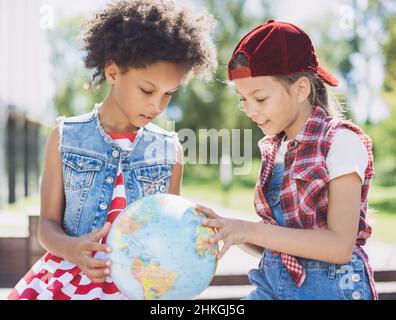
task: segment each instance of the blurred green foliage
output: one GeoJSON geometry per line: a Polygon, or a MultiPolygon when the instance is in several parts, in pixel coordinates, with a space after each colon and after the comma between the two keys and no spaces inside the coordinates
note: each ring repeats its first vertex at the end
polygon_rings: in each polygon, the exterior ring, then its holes
{"type": "MultiPolygon", "coordinates": [[[[313,38],[322,65],[342,78],[346,83],[346,92],[337,91],[337,96],[346,107],[346,117],[353,119],[350,104],[352,95],[356,94],[359,84],[354,82],[353,73],[353,56],[358,54],[368,59],[370,54],[366,44],[371,25],[380,24],[383,32],[375,38],[380,46],[385,66],[385,78],[382,95],[390,110],[390,116],[379,123],[372,123],[369,116],[364,124],[360,124],[373,139],[376,171],[376,184],[391,185],[396,183],[396,100],[396,15],[392,0],[368,0],[366,8],[361,9],[357,0],[352,0],[348,3],[354,11],[354,24],[352,29],[342,35],[336,32],[339,22],[333,12],[307,24],[304,28],[313,38]]],[[[214,15],[218,22],[214,38],[218,51],[219,67],[212,82],[206,82],[193,80],[177,94],[171,103],[165,118],[176,121],[176,131],[187,127],[197,133],[202,128],[225,129],[251,129],[253,134],[252,144],[253,156],[253,167],[247,176],[235,176],[234,185],[253,186],[257,175],[259,157],[257,142],[262,136],[262,132],[240,111],[238,98],[233,89],[227,82],[227,65],[231,53],[239,39],[252,28],[270,18],[277,18],[273,14],[274,2],[261,0],[260,17],[249,14],[246,9],[246,2],[241,0],[218,1],[212,0],[201,0],[202,4],[214,15]],[[175,109],[178,116],[173,119],[175,109]]],[[[109,88],[106,84],[88,89],[92,75],[83,67],[83,54],[79,37],[83,29],[84,16],[79,16],[72,19],[63,21],[54,29],[49,31],[49,38],[52,50],[51,59],[53,67],[53,77],[56,84],[56,93],[53,100],[55,108],[58,114],[67,116],[85,112],[92,109],[93,104],[104,100],[109,88]]],[[[187,165],[185,169],[185,181],[193,180],[202,182],[220,178],[218,165],[187,165]]],[[[243,138],[239,149],[244,150],[243,138]]],[[[219,140],[219,150],[221,155],[221,145],[219,140]]]]}

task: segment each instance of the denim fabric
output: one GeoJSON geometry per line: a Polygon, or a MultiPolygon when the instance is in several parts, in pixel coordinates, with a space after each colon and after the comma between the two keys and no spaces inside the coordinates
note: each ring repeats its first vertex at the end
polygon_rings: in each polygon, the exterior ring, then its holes
{"type": "Polygon", "coordinates": [[[152,124],[139,129],[131,150],[121,150],[117,144],[102,128],[98,115],[98,111],[101,105],[97,104],[91,113],[69,118],[59,117],[58,122],[60,137],[59,150],[61,154],[62,162],[65,197],[65,206],[63,222],[64,231],[69,235],[76,237],[99,229],[104,225],[111,200],[116,178],[119,162],[123,173],[127,202],[129,204],[141,197],[157,193],[167,193],[172,173],[172,166],[176,161],[176,154],[178,139],[176,133],[166,131],[152,124]]]}
{"type": "Polygon", "coordinates": [[[285,221],[281,210],[280,199],[280,192],[282,181],[284,171],[284,167],[283,163],[275,163],[271,177],[268,185],[268,189],[264,193],[268,203],[272,209],[276,222],[281,226],[285,226],[285,221]]]}
{"type": "Polygon", "coordinates": [[[254,269],[250,270],[248,276],[251,283],[256,287],[244,300],[372,300],[373,298],[368,278],[366,273],[363,259],[355,253],[348,264],[342,265],[314,260],[298,258],[298,260],[306,270],[306,279],[301,287],[296,286],[283,264],[280,257],[272,254],[271,250],[266,249],[258,269],[254,269]]]}
{"type": "MultiPolygon", "coordinates": [[[[299,262],[306,271],[306,278],[302,286],[298,287],[292,280],[279,255],[274,255],[271,250],[265,249],[262,259],[258,268],[250,270],[248,276],[251,283],[256,287],[244,300],[362,300],[360,299],[369,300],[373,299],[372,293],[365,268],[364,261],[358,254],[354,253],[351,260],[348,264],[343,265],[296,257],[299,262]]],[[[283,164],[276,163],[267,189],[264,193],[268,202],[272,209],[276,220],[279,225],[285,226],[284,220],[280,206],[279,195],[282,182],[283,172],[283,164]]]]}

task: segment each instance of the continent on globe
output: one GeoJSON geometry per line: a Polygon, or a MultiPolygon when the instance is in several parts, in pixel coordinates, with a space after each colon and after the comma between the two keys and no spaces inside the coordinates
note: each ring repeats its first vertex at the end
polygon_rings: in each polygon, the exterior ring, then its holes
{"type": "Polygon", "coordinates": [[[206,255],[211,255],[215,257],[217,252],[217,247],[215,246],[210,246],[209,243],[209,239],[214,235],[214,231],[212,229],[202,226],[198,226],[195,231],[195,249],[200,257],[202,257],[206,255]]]}
{"type": "Polygon", "coordinates": [[[206,227],[201,224],[202,214],[198,213],[196,210],[192,209],[191,212],[193,217],[192,222],[194,226],[199,225],[195,227],[194,242],[194,247],[199,257],[204,257],[210,255],[216,257],[217,250],[217,246],[209,244],[209,240],[215,233],[213,229],[206,227]]]}
{"type": "Polygon", "coordinates": [[[136,257],[133,262],[131,269],[132,273],[135,278],[142,286],[145,300],[159,299],[167,292],[172,289],[172,287],[177,277],[177,273],[163,270],[158,263],[150,261],[146,262],[138,257],[136,257]]]}
{"type": "Polygon", "coordinates": [[[122,250],[127,248],[128,244],[123,242],[122,241],[122,236],[128,234],[134,235],[155,215],[155,211],[154,211],[149,207],[152,210],[146,210],[141,212],[144,213],[137,217],[133,216],[121,215],[120,222],[117,226],[115,232],[115,242],[118,247],[122,250]]]}

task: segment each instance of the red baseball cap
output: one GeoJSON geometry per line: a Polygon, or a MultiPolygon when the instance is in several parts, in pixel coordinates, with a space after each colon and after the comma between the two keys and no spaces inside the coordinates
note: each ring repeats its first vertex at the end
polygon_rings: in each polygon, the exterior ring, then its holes
{"type": "Polygon", "coordinates": [[[257,27],[244,36],[235,49],[228,65],[228,72],[229,80],[234,80],[240,78],[273,75],[285,75],[298,72],[309,72],[314,74],[331,86],[336,86],[340,83],[336,78],[319,65],[312,42],[308,35],[298,27],[290,23],[268,20],[267,22],[257,27]],[[244,54],[247,58],[249,63],[249,67],[240,67],[235,70],[231,70],[231,64],[238,53],[244,54]]]}

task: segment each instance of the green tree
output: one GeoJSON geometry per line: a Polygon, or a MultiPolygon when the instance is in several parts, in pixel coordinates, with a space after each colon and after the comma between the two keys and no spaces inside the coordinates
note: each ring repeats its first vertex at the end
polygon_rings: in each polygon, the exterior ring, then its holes
{"type": "Polygon", "coordinates": [[[54,107],[59,115],[70,116],[85,112],[91,109],[94,104],[104,99],[108,89],[106,85],[90,88],[91,74],[84,69],[83,60],[83,54],[80,48],[80,36],[82,29],[84,18],[83,16],[77,16],[70,19],[61,21],[54,29],[49,31],[48,35],[51,51],[50,57],[53,70],[52,76],[56,84],[55,94],[53,98],[54,107]]]}
{"type": "Polygon", "coordinates": [[[385,79],[383,87],[383,96],[389,108],[389,117],[374,125],[370,129],[370,133],[373,139],[376,161],[377,180],[384,185],[392,185],[396,184],[396,141],[394,138],[396,135],[396,12],[391,13],[393,14],[388,15],[384,22],[385,23],[388,36],[383,48],[383,52],[385,59],[385,79]]]}

